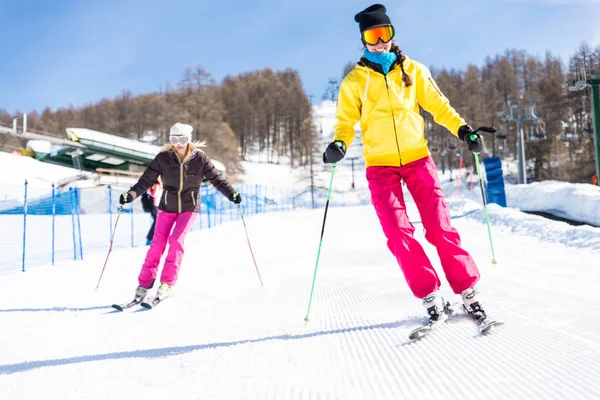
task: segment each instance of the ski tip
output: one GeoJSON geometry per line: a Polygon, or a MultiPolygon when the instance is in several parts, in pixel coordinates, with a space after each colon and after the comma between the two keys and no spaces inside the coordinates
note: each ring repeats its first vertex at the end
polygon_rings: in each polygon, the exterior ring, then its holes
{"type": "Polygon", "coordinates": [[[152,304],[144,302],[143,301],[140,305],[145,308],[147,309],[151,309],[153,308],[152,304]]]}
{"type": "Polygon", "coordinates": [[[122,305],[118,304],[113,304],[112,307],[113,308],[119,311],[124,311],[124,309],[122,305]]]}
{"type": "Polygon", "coordinates": [[[409,335],[409,339],[411,340],[415,340],[415,341],[420,339],[426,336],[429,333],[419,332],[421,333],[416,333],[409,335]]]}
{"type": "Polygon", "coordinates": [[[496,321],[491,321],[487,323],[480,327],[480,333],[483,334],[484,334],[490,331],[493,327],[498,326],[504,324],[504,322],[502,321],[494,320],[496,321]]]}
{"type": "Polygon", "coordinates": [[[409,339],[412,340],[417,340],[425,336],[431,332],[431,328],[427,327],[421,327],[414,329],[409,335],[409,339]]]}

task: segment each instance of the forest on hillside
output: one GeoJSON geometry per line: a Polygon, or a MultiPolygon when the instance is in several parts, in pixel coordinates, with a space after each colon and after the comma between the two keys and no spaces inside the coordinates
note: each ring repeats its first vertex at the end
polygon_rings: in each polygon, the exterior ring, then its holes
{"type": "MultiPolygon", "coordinates": [[[[304,90],[298,72],[291,68],[281,71],[274,71],[268,68],[226,77],[218,84],[201,65],[185,67],[179,82],[174,85],[169,84],[154,93],[134,95],[126,89],[112,99],[102,99],[84,106],[28,111],[28,129],[63,138],[66,127],[83,127],[140,140],[151,136],[158,145],[168,141],[168,131],[173,122],[185,122],[194,126],[194,140],[206,141],[207,151],[233,171],[240,170],[240,161],[249,154],[260,151],[266,155],[268,161],[277,163],[283,156],[295,166],[321,162],[319,134],[311,106],[311,97],[304,90]]],[[[486,136],[487,155],[516,159],[517,119],[521,116],[528,166],[529,181],[553,179],[574,182],[590,182],[595,172],[590,88],[571,90],[577,80],[588,79],[600,71],[600,46],[593,48],[583,42],[566,61],[548,51],[543,57],[528,54],[525,50],[507,49],[504,53],[486,57],[482,66],[469,65],[463,70],[447,69],[429,65],[438,85],[454,107],[471,126],[492,125],[498,129],[497,136],[486,136]]],[[[434,122],[428,113],[423,112],[426,122],[426,135],[438,165],[456,167],[458,158],[462,153],[466,167],[474,163],[463,144],[434,122]]],[[[0,150],[11,151],[25,145],[15,138],[0,134],[0,150]]],[[[23,112],[0,109],[0,123],[10,125],[13,118],[23,112]]],[[[336,99],[336,80],[324,81],[325,98],[336,99]]],[[[342,67],[342,78],[355,65],[353,61],[342,67]]]]}
{"type": "MultiPolygon", "coordinates": [[[[588,85],[577,91],[575,83],[600,74],[600,45],[593,50],[584,42],[566,62],[548,52],[541,58],[533,56],[522,50],[507,50],[504,54],[486,58],[484,65],[480,67],[470,65],[463,71],[433,70],[436,81],[465,120],[473,126],[491,125],[499,129],[496,135],[488,135],[486,143],[489,155],[517,159],[517,121],[520,117],[527,162],[528,181],[553,180],[591,183],[595,170],[595,156],[591,96],[591,89],[588,85]]],[[[445,131],[426,116],[426,122],[431,148],[448,149],[450,144],[445,131]]],[[[473,163],[473,157],[464,157],[467,163],[473,163]]]]}

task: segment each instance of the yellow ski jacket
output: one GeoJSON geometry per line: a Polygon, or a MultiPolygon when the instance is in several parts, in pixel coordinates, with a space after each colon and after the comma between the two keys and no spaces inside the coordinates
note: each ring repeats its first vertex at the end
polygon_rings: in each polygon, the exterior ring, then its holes
{"type": "Polygon", "coordinates": [[[359,120],[362,134],[363,152],[366,166],[400,166],[430,155],[424,135],[424,121],[419,111],[419,105],[433,116],[435,121],[446,128],[456,137],[459,127],[467,124],[450,105],[448,100],[437,87],[427,67],[406,57],[403,64],[405,72],[412,78],[412,86],[406,86],[402,80],[402,74],[398,63],[385,75],[361,63],[345,77],[341,84],[336,112],[336,121],[333,140],[342,140],[349,148],[355,136],[354,127],[359,120]]]}

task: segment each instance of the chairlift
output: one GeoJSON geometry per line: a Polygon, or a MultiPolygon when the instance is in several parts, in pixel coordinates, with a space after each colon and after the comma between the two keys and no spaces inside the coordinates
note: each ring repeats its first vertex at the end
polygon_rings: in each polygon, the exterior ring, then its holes
{"type": "Polygon", "coordinates": [[[541,122],[535,126],[534,138],[535,137],[540,140],[546,139],[547,137],[546,132],[546,128],[545,123],[541,122]]]}
{"type": "Polygon", "coordinates": [[[529,142],[538,142],[538,141],[546,139],[545,127],[543,123],[540,123],[533,126],[529,126],[527,129],[527,133],[526,140],[529,142]]]}
{"type": "Polygon", "coordinates": [[[435,153],[439,152],[439,149],[435,147],[434,147],[429,150],[433,153],[435,153]]]}
{"type": "Polygon", "coordinates": [[[507,135],[505,134],[497,134],[495,135],[496,139],[501,140],[505,140],[507,139],[507,135]]]}
{"type": "Polygon", "coordinates": [[[456,150],[456,146],[453,144],[452,144],[448,146],[448,149],[454,151],[452,150],[456,150]]]}
{"type": "Polygon", "coordinates": [[[573,141],[577,139],[577,134],[576,134],[574,126],[571,124],[563,121],[561,122],[562,128],[562,135],[561,139],[564,143],[565,142],[573,141]]]}

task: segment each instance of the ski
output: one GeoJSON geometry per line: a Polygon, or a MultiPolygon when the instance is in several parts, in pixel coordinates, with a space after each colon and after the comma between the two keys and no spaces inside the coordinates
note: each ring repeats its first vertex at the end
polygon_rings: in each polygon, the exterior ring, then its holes
{"type": "Polygon", "coordinates": [[[490,318],[484,313],[483,318],[478,318],[474,315],[469,312],[463,304],[463,309],[464,311],[476,325],[480,334],[484,334],[488,332],[491,328],[495,326],[504,324],[504,322],[502,321],[490,318]]]}
{"type": "Polygon", "coordinates": [[[472,320],[474,321],[478,328],[480,334],[484,334],[490,331],[491,328],[495,326],[504,324],[504,322],[503,321],[486,318],[484,318],[479,320],[473,319],[472,320]]]}
{"type": "Polygon", "coordinates": [[[124,304],[113,304],[112,307],[113,308],[119,311],[123,311],[125,310],[141,303],[143,299],[135,300],[134,298],[134,300],[128,303],[124,304]]]}
{"type": "Polygon", "coordinates": [[[165,300],[163,298],[162,301],[159,297],[155,297],[152,301],[145,301],[140,304],[143,307],[147,309],[152,309],[156,307],[157,305],[163,301],[165,300]]]}
{"type": "Polygon", "coordinates": [[[434,321],[436,322],[431,322],[427,325],[416,328],[411,331],[409,335],[409,339],[413,340],[417,340],[422,338],[426,336],[449,319],[447,317],[442,320],[434,321]]]}
{"type": "Polygon", "coordinates": [[[480,333],[485,333],[489,331],[492,327],[504,324],[504,322],[503,321],[495,320],[487,320],[480,324],[479,327],[480,333]]]}
{"type": "Polygon", "coordinates": [[[409,334],[409,339],[413,340],[417,340],[422,338],[426,336],[443,324],[456,314],[454,308],[455,304],[451,305],[448,301],[444,308],[444,313],[442,314],[442,318],[435,321],[431,321],[426,325],[413,329],[409,334]]]}

